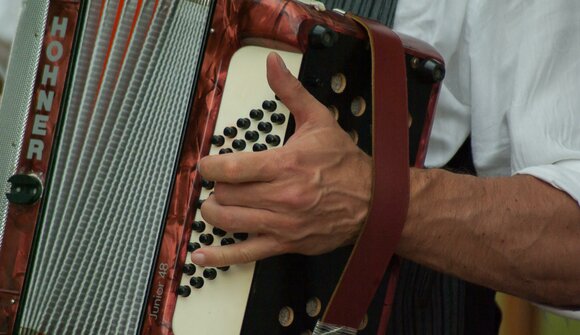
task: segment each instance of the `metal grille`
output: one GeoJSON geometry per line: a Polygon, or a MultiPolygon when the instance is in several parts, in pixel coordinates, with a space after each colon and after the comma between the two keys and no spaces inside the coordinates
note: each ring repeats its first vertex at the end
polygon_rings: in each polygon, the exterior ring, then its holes
{"type": "Polygon", "coordinates": [[[140,7],[137,0],[126,1],[123,8],[117,8],[119,1],[106,1],[90,1],[83,28],[84,34],[69,101],[47,201],[45,216],[40,228],[42,237],[37,246],[28,287],[23,303],[21,327],[48,334],[134,334],[138,331],[159,238],[180,146],[183,127],[189,112],[188,108],[212,1],[191,1],[169,0],[159,2],[147,1],[140,7]],[[118,12],[122,13],[116,30],[113,25],[118,12]],[[136,13],[138,19],[132,36],[130,31],[136,13]],[[112,31],[117,32],[111,41],[112,31]]]}
{"type": "Polygon", "coordinates": [[[7,76],[7,83],[4,89],[4,97],[10,96],[10,99],[4,98],[0,107],[0,125],[3,125],[0,134],[0,181],[0,249],[2,248],[5,226],[7,218],[8,201],[4,194],[9,192],[8,179],[15,173],[18,160],[21,152],[26,120],[32,100],[33,89],[42,46],[42,41],[48,8],[48,0],[42,1],[31,1],[23,4],[22,15],[30,18],[30,23],[19,27],[15,38],[22,41],[13,45],[11,57],[19,60],[10,66],[7,76]]]}

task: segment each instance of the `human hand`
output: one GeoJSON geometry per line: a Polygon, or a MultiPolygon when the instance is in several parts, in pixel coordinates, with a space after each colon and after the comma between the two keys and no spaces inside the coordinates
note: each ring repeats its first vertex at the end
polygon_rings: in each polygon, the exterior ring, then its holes
{"type": "Polygon", "coordinates": [[[199,164],[200,172],[204,179],[216,182],[214,192],[202,205],[201,214],[207,222],[226,231],[251,233],[249,239],[232,245],[200,248],[192,254],[192,262],[199,265],[216,267],[249,262],[287,253],[298,253],[308,255],[320,254],[331,251],[338,247],[354,242],[366,217],[370,203],[372,179],[372,159],[358,148],[347,133],[342,130],[327,108],[310,95],[287,69],[279,55],[272,53],[267,59],[268,81],[271,88],[292,113],[296,122],[296,131],[283,147],[260,152],[246,152],[204,157],[199,164]]]}

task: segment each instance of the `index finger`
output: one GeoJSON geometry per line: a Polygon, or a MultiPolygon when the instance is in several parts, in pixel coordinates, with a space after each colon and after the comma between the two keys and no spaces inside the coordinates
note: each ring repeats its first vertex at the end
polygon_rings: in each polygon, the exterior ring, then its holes
{"type": "Polygon", "coordinates": [[[279,157],[276,153],[276,148],[271,150],[259,152],[242,152],[219,155],[207,156],[200,160],[198,167],[202,176],[206,180],[235,184],[250,182],[266,182],[271,181],[276,177],[278,164],[275,164],[279,157]]]}

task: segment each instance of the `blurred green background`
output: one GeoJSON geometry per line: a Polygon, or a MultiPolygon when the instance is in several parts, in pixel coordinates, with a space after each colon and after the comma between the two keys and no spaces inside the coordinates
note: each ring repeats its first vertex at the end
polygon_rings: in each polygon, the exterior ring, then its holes
{"type": "Polygon", "coordinates": [[[497,294],[497,300],[502,310],[503,315],[503,319],[500,332],[500,335],[580,335],[580,321],[568,319],[542,310],[522,300],[503,294],[497,294]]]}

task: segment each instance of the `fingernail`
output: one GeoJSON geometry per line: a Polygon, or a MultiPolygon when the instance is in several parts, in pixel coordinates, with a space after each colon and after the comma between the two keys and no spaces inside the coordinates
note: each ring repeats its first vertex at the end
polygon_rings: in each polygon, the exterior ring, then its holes
{"type": "Polygon", "coordinates": [[[201,265],[205,264],[205,262],[206,258],[204,254],[198,253],[193,253],[191,257],[191,261],[195,264],[201,265]]]}
{"type": "Polygon", "coordinates": [[[201,161],[198,161],[196,165],[196,168],[197,172],[201,174],[201,161]]]}

